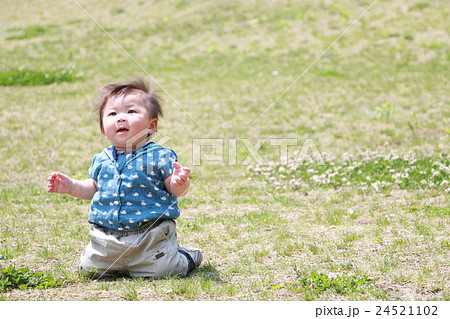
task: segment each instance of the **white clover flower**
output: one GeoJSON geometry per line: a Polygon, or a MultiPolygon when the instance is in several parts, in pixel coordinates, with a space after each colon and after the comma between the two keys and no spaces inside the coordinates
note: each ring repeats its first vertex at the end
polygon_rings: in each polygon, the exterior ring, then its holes
{"type": "Polygon", "coordinates": [[[376,190],[374,191],[379,192],[378,183],[376,182],[377,183],[372,183],[371,186],[376,190]]]}
{"type": "Polygon", "coordinates": [[[421,184],[424,184],[422,185],[427,184],[427,181],[423,179],[422,181],[421,179],[421,184]]]}
{"type": "Polygon", "coordinates": [[[438,171],[434,171],[431,177],[432,178],[436,177],[440,175],[440,172],[438,171]]]}
{"type": "Polygon", "coordinates": [[[440,185],[445,187],[449,185],[449,182],[446,180],[444,180],[440,183],[442,184],[440,185]]]}
{"type": "Polygon", "coordinates": [[[329,278],[332,279],[336,279],[337,278],[337,274],[333,272],[330,272],[328,275],[329,278]]]}
{"type": "Polygon", "coordinates": [[[405,172],[406,173],[403,173],[401,177],[404,178],[408,178],[409,176],[409,174],[405,172]]]}
{"type": "Polygon", "coordinates": [[[450,188],[448,188],[446,189],[445,190],[446,193],[450,193],[450,188]]]}

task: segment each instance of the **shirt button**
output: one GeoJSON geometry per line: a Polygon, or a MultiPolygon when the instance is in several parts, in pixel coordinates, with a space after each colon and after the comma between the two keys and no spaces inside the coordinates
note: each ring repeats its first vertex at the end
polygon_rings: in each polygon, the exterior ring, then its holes
{"type": "Polygon", "coordinates": [[[115,177],[116,180],[119,180],[120,178],[119,174],[118,176],[117,174],[115,177]]]}
{"type": "Polygon", "coordinates": [[[115,206],[116,205],[119,205],[119,202],[118,201],[114,201],[115,206]]]}

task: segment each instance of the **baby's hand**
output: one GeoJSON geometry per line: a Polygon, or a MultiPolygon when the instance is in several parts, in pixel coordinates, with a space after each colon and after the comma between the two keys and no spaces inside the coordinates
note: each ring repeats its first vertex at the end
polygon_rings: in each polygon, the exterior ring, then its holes
{"type": "Polygon", "coordinates": [[[189,169],[191,168],[183,167],[178,163],[176,162],[173,163],[174,169],[172,179],[172,183],[174,183],[180,185],[184,184],[188,179],[189,178],[188,176],[191,170],[189,169]]]}
{"type": "Polygon", "coordinates": [[[73,186],[73,182],[71,178],[68,176],[61,173],[56,172],[52,172],[48,178],[49,183],[48,184],[48,192],[53,193],[51,192],[57,193],[68,194],[71,190],[73,186]]]}

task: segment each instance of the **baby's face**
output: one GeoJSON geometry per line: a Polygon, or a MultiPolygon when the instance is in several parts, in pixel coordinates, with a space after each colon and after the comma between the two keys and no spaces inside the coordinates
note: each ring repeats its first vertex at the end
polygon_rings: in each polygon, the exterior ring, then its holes
{"type": "Polygon", "coordinates": [[[143,97],[141,93],[137,91],[124,96],[116,96],[109,99],[106,104],[103,111],[103,124],[102,131],[104,136],[116,147],[117,151],[122,151],[134,149],[141,142],[150,134],[154,133],[157,128],[157,118],[152,118],[143,102],[143,97]]]}

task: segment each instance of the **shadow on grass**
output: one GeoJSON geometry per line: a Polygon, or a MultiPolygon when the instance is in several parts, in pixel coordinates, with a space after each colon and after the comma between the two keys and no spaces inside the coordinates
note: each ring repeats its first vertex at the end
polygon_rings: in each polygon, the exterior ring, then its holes
{"type": "Polygon", "coordinates": [[[173,276],[168,276],[163,278],[143,277],[133,277],[126,273],[122,272],[109,272],[98,277],[98,274],[94,272],[85,274],[79,272],[78,274],[83,280],[92,281],[97,281],[106,282],[115,281],[123,279],[130,279],[154,281],[158,280],[162,280],[171,278],[184,279],[192,279],[199,278],[208,279],[220,283],[225,282],[221,279],[219,271],[212,265],[209,263],[207,263],[202,266],[194,270],[185,277],[182,277],[177,275],[173,276]]]}
{"type": "Polygon", "coordinates": [[[197,278],[202,277],[200,278],[208,279],[214,281],[218,283],[224,283],[224,282],[220,276],[220,272],[212,265],[209,263],[207,263],[202,266],[196,269],[190,274],[189,273],[188,278],[197,278]]]}

